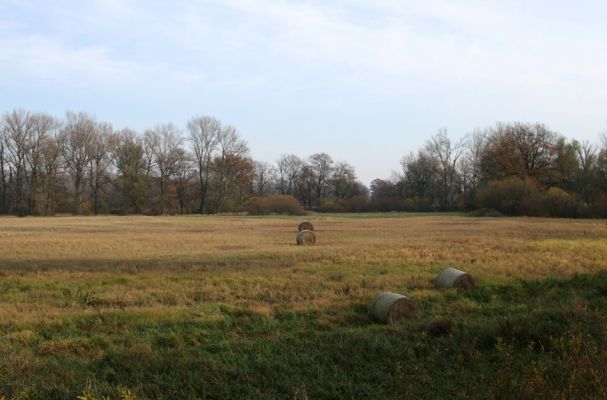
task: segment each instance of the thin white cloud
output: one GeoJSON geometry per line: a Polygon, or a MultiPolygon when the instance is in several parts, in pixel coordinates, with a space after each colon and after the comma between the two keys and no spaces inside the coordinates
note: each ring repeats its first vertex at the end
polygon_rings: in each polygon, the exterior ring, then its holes
{"type": "Polygon", "coordinates": [[[425,87],[430,83],[455,88],[472,84],[481,86],[528,85],[543,88],[551,85],[605,83],[603,67],[607,61],[607,47],[601,35],[585,35],[583,27],[564,20],[545,20],[519,6],[508,7],[496,2],[398,1],[386,0],[368,1],[302,2],[254,0],[232,0],[193,2],[177,1],[170,10],[155,3],[126,0],[96,0],[94,7],[65,11],[70,18],[80,11],[87,26],[75,27],[72,35],[92,36],[93,45],[62,42],[60,37],[47,44],[36,39],[16,37],[11,46],[9,34],[0,44],[16,57],[16,67],[34,74],[36,66],[43,68],[37,75],[71,73],[74,69],[91,72],[92,77],[114,73],[121,77],[126,69],[135,70],[134,76],[141,76],[141,69],[161,70],[157,65],[176,70],[177,82],[203,82],[202,76],[219,81],[250,81],[264,73],[294,82],[325,79],[327,84],[358,85],[367,90],[399,92],[407,94],[425,87]],[[103,32],[106,22],[110,29],[124,29],[124,47],[131,39],[133,48],[141,47],[140,59],[134,59],[104,43],[94,44],[94,37],[112,34],[119,37],[120,32],[103,32]],[[144,40],[129,31],[131,24],[145,30],[144,40]],[[108,16],[132,16],[115,26],[108,16]],[[41,54],[50,59],[52,63],[41,62],[41,54]],[[371,22],[365,23],[367,13],[371,22]],[[151,68],[144,64],[157,64],[151,68]]]}
{"type": "Polygon", "coordinates": [[[203,17],[205,9],[193,10],[188,15],[184,35],[192,39],[184,41],[199,50],[195,37],[209,37],[209,30],[217,33],[228,54],[232,48],[261,52],[290,66],[300,65],[302,70],[328,69],[328,80],[336,75],[350,83],[363,83],[365,78],[392,90],[410,91],[416,80],[425,80],[448,86],[465,84],[488,85],[534,85],[540,87],[563,83],[577,73],[576,85],[582,77],[587,82],[605,81],[605,75],[601,70],[607,59],[607,53],[599,53],[606,46],[600,36],[584,37],[575,33],[580,26],[573,26],[567,21],[544,21],[518,7],[511,8],[497,7],[493,10],[475,3],[454,5],[445,1],[411,2],[380,1],[371,3],[357,2],[360,8],[374,9],[375,13],[384,16],[379,24],[362,24],[348,17],[347,4],[331,3],[246,0],[226,0],[219,6],[237,14],[243,23],[224,25],[224,21],[209,22],[208,17],[203,17]]]}

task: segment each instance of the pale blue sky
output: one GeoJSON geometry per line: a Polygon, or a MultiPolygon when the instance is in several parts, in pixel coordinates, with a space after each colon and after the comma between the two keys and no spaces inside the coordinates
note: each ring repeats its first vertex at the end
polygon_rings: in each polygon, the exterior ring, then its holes
{"type": "Polygon", "coordinates": [[[139,130],[170,120],[183,127],[191,115],[212,115],[236,127],[248,141],[254,158],[274,161],[282,152],[306,156],[321,150],[353,164],[365,185],[374,177],[388,177],[403,155],[418,148],[440,127],[447,126],[452,137],[459,137],[476,128],[491,125],[497,121],[541,121],[568,137],[595,141],[607,124],[607,1],[439,1],[374,0],[276,1],[266,0],[184,1],[110,0],[66,1],[0,0],[0,112],[20,107],[61,116],[65,110],[87,111],[119,128],[127,126],[139,130]]]}

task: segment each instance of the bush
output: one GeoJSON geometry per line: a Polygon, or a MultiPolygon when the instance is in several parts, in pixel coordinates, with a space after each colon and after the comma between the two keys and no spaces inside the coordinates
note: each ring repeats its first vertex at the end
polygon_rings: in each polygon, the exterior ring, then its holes
{"type": "Polygon", "coordinates": [[[596,217],[603,218],[607,218],[607,194],[601,193],[592,195],[590,211],[596,217]]]}
{"type": "Polygon", "coordinates": [[[348,198],[344,199],[324,198],[321,199],[321,205],[319,210],[323,212],[365,212],[370,210],[370,205],[369,200],[366,196],[362,195],[358,195],[348,198]]]}
{"type": "Polygon", "coordinates": [[[498,181],[492,181],[484,187],[479,190],[476,196],[476,204],[478,208],[490,208],[507,215],[522,215],[537,216],[542,214],[542,194],[540,190],[534,182],[530,180],[522,180],[516,177],[511,177],[498,181]]]}
{"type": "Polygon", "coordinates": [[[386,197],[382,198],[372,198],[370,205],[372,211],[386,212],[393,211],[405,211],[405,203],[402,198],[394,197],[386,197]]]}
{"type": "Polygon", "coordinates": [[[350,212],[365,212],[370,211],[370,202],[368,196],[364,195],[357,195],[344,200],[345,204],[345,208],[350,212]]]}
{"type": "Polygon", "coordinates": [[[543,216],[572,218],[589,214],[589,210],[584,208],[576,196],[556,187],[543,191],[531,180],[522,180],[515,177],[511,177],[503,180],[490,182],[487,186],[479,190],[476,196],[476,205],[481,209],[471,214],[477,216],[489,216],[482,210],[491,209],[509,215],[543,216]]]}
{"type": "Polygon", "coordinates": [[[581,206],[576,196],[569,193],[559,188],[552,187],[544,194],[543,199],[544,208],[550,217],[558,217],[573,218],[578,216],[580,211],[581,206]]]}
{"type": "Polygon", "coordinates": [[[481,208],[481,209],[470,212],[469,215],[475,217],[502,217],[503,215],[502,213],[494,209],[486,208],[481,208]]]}
{"type": "Polygon", "coordinates": [[[252,215],[267,215],[272,214],[295,215],[304,215],[305,211],[299,202],[292,196],[287,196],[273,195],[275,196],[259,197],[254,197],[249,202],[248,213],[252,215]]]}
{"type": "Polygon", "coordinates": [[[427,199],[420,197],[411,197],[413,198],[408,198],[404,200],[404,207],[405,211],[412,212],[429,212],[433,210],[432,205],[427,199]]]}
{"type": "Polygon", "coordinates": [[[321,198],[319,211],[324,212],[343,212],[341,205],[336,199],[327,197],[322,199],[321,198]]]}

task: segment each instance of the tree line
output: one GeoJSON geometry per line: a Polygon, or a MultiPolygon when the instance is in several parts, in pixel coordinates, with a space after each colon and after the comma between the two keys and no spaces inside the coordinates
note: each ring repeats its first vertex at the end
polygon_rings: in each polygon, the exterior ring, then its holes
{"type": "Polygon", "coordinates": [[[366,199],[368,191],[356,179],[353,166],[345,162],[335,162],[327,153],[318,153],[304,159],[294,155],[284,155],[274,164],[253,160],[247,143],[234,127],[223,124],[215,118],[206,116],[190,118],[183,130],[171,123],[160,124],[142,132],[125,129],[115,130],[110,123],[98,121],[87,113],[67,112],[64,118],[58,119],[46,114],[17,109],[4,114],[0,123],[0,214],[31,215],[51,215],[59,213],[88,214],[119,214],[212,213],[246,211],[250,198],[275,194],[295,197],[307,208],[319,208],[327,198],[342,199],[361,193],[366,199]]]}
{"type": "Polygon", "coordinates": [[[327,153],[315,153],[306,158],[287,153],[272,163],[253,159],[246,141],[235,128],[209,116],[193,116],[182,129],[171,123],[160,124],[140,133],[127,128],[118,130],[86,113],[67,112],[63,118],[18,109],[3,114],[0,124],[0,214],[30,215],[79,214],[166,214],[240,212],[260,208],[258,199],[272,197],[270,204],[280,209],[281,199],[297,200],[304,208],[322,211],[440,211],[490,209],[509,214],[569,216],[607,216],[607,139],[600,145],[570,140],[539,123],[500,123],[483,130],[476,130],[459,141],[451,139],[445,129],[441,129],[419,150],[402,158],[401,170],[388,179],[375,179],[368,188],[357,180],[354,167],[345,161],[336,161],[327,153]]]}
{"type": "Polygon", "coordinates": [[[388,180],[376,179],[371,184],[373,209],[382,210],[435,211],[489,209],[510,215],[525,215],[574,217],[607,216],[607,134],[603,135],[600,145],[568,139],[540,123],[516,123],[499,123],[483,130],[478,129],[460,140],[450,140],[446,129],[441,129],[419,150],[404,157],[401,161],[401,171],[388,180]]]}

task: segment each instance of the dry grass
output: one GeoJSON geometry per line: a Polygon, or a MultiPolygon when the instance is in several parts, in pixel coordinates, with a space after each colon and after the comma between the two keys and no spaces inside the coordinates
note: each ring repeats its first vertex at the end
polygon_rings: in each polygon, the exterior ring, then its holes
{"type": "Polygon", "coordinates": [[[468,271],[482,284],[547,277],[566,277],[578,272],[595,272],[607,267],[607,226],[604,221],[521,219],[483,219],[460,217],[369,218],[322,217],[315,221],[320,243],[312,248],[297,247],[293,240],[294,218],[203,217],[188,217],[0,218],[0,287],[0,318],[4,323],[52,317],[63,313],[100,309],[157,309],[186,307],[202,303],[221,303],[270,312],[277,307],[298,308],[331,307],[369,296],[380,290],[399,290],[418,296],[432,295],[432,280],[446,264],[468,271]]]}
{"type": "MultiPolygon", "coordinates": [[[[299,219],[287,217],[106,217],[0,218],[0,344],[9,345],[0,351],[0,374],[3,365],[17,368],[13,373],[27,380],[49,356],[92,362],[106,357],[108,348],[129,340],[129,354],[144,358],[154,353],[151,342],[120,338],[121,331],[138,325],[153,326],[153,321],[181,323],[220,324],[239,310],[262,315],[270,321],[292,312],[319,312],[313,317],[315,329],[354,328],[363,318],[352,311],[381,291],[405,293],[423,304],[450,296],[432,289],[435,276],[447,265],[472,273],[479,286],[516,284],[520,279],[567,278],[579,272],[594,273],[607,269],[607,225],[604,220],[560,220],[517,218],[484,219],[455,216],[393,217],[328,215],[313,218],[319,244],[313,247],[298,247],[293,239],[299,219]],[[62,324],[74,324],[73,331],[83,335],[79,320],[98,319],[106,339],[72,336],[47,339],[44,332],[62,324]]],[[[437,313],[447,310],[478,314],[480,305],[469,298],[458,298],[434,306],[437,313]]],[[[184,343],[205,344],[205,338],[187,338],[177,335],[163,339],[163,346],[180,348],[184,343]]],[[[220,328],[221,337],[255,340],[239,327],[220,328]]]]}

